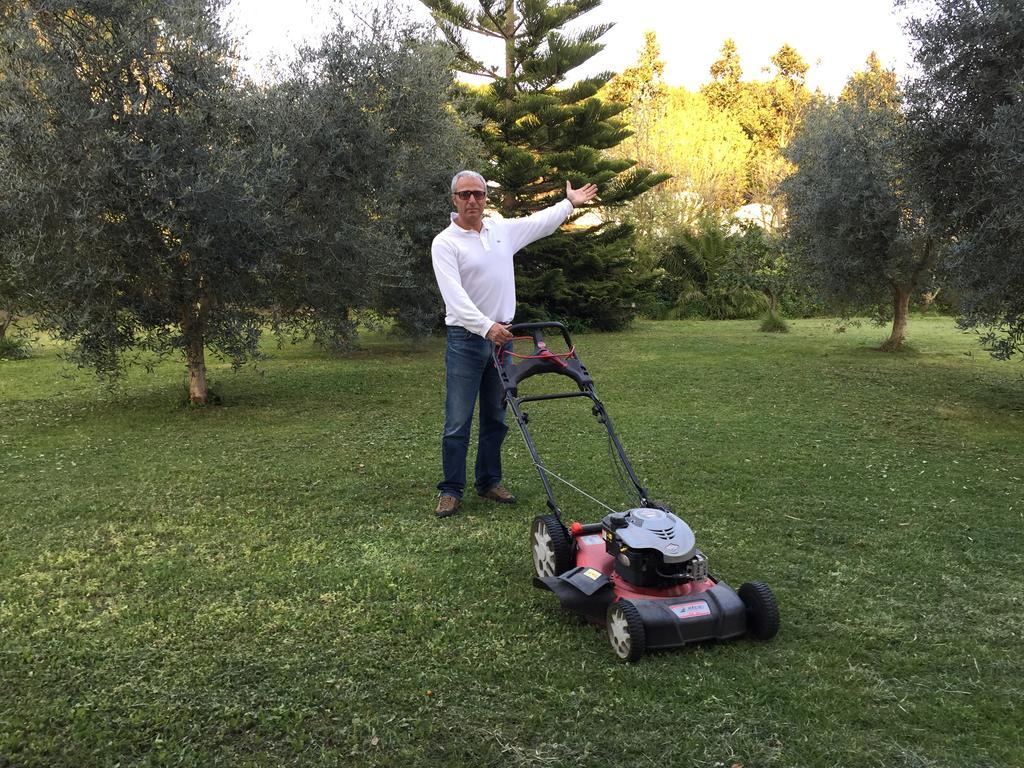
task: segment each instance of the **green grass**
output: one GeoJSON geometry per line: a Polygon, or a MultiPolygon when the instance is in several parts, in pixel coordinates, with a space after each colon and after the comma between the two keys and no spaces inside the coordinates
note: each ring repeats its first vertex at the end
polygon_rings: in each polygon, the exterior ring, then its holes
{"type": "MultiPolygon", "coordinates": [[[[439,522],[433,516],[443,395],[441,342],[414,348],[370,338],[362,352],[340,361],[306,346],[274,348],[258,370],[212,369],[224,407],[181,408],[183,370],[172,363],[132,375],[115,391],[58,362],[53,348],[37,344],[33,360],[0,362],[0,766],[222,765],[455,766],[1024,766],[1024,535],[1024,381],[1020,362],[996,363],[945,319],[911,319],[913,350],[892,356],[873,351],[887,330],[864,325],[837,336],[820,321],[791,321],[789,334],[759,334],[756,322],[643,322],[627,333],[579,336],[579,347],[643,481],[692,525],[715,573],[735,585],[759,577],[772,585],[782,606],[782,630],[771,644],[736,641],[652,654],[633,667],[616,662],[601,631],[560,612],[552,595],[532,588],[528,522],[544,509],[544,494],[514,424],[506,446],[506,480],[521,498],[512,510],[470,498],[459,516],[439,522]]],[[[579,400],[529,406],[535,438],[550,466],[614,507],[628,503],[611,476],[599,427],[579,400]]],[[[555,488],[571,518],[596,519],[602,510],[567,488],[555,488]]]]}

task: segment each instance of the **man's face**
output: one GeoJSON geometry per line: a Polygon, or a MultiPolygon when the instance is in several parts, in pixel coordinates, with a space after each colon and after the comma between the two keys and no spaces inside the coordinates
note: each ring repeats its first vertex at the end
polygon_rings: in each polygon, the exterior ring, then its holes
{"type": "Polygon", "coordinates": [[[476,224],[481,220],[486,201],[486,188],[479,180],[471,177],[462,177],[457,180],[455,191],[452,196],[454,205],[460,220],[463,224],[470,225],[476,224]]]}

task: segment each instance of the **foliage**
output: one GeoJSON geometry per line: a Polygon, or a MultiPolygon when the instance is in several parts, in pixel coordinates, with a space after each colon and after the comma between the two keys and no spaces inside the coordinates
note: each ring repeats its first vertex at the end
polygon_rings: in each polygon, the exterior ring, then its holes
{"type": "Polygon", "coordinates": [[[814,100],[804,83],[808,66],[793,48],[785,44],[771,59],[776,74],[767,81],[744,82],[735,43],[728,39],[723,46],[722,57],[711,66],[712,80],[698,93],[665,87],[661,78],[662,64],[655,34],[649,33],[636,64],[611,81],[605,92],[614,90],[629,106],[623,114],[636,133],[612,151],[624,157],[635,156],[644,164],[673,175],[669,181],[625,207],[622,218],[637,227],[640,263],[653,270],[665,269],[646,311],[657,317],[667,312],[691,314],[705,307],[715,316],[748,316],[766,303],[752,294],[763,291],[769,306],[777,307],[784,301],[800,316],[821,310],[794,277],[779,237],[758,228],[745,228],[742,237],[729,239],[733,266],[724,272],[733,277],[721,286],[720,301],[709,301],[706,291],[693,289],[691,278],[675,274],[666,262],[678,261],[679,243],[686,239],[679,233],[700,231],[702,215],[724,219],[742,203],[754,200],[772,205],[783,216],[782,202],[777,193],[778,183],[794,169],[782,152],[800,126],[803,112],[814,100]],[[680,294],[688,293],[693,301],[679,303],[680,294]]]}
{"type": "Polygon", "coordinates": [[[754,223],[746,223],[738,228],[735,239],[735,251],[751,286],[763,292],[767,299],[769,309],[773,312],[778,310],[784,295],[793,289],[790,265],[784,249],[784,238],[779,234],[754,223]]]}
{"type": "Polygon", "coordinates": [[[779,312],[774,309],[769,309],[769,311],[762,316],[759,328],[760,331],[768,333],[786,333],[790,330],[789,325],[779,312]]]}
{"type": "Polygon", "coordinates": [[[713,319],[749,318],[766,310],[805,317],[822,315],[822,307],[815,302],[808,286],[804,284],[786,252],[785,237],[759,225],[717,215],[712,211],[704,211],[687,223],[668,228],[658,236],[650,238],[648,257],[661,273],[647,314],[654,317],[705,317],[713,319]]]}
{"type": "Polygon", "coordinates": [[[8,335],[0,336],[0,360],[17,360],[26,359],[31,356],[31,348],[27,337],[23,334],[14,333],[8,335]]]}
{"type": "MultiPolygon", "coordinates": [[[[601,206],[606,213],[651,189],[666,178],[625,159],[614,158],[606,153],[630,134],[619,115],[626,105],[607,102],[595,96],[611,75],[603,73],[579,80],[569,87],[557,88],[571,70],[588,60],[603,47],[598,41],[610,26],[599,25],[568,34],[562,29],[599,5],[599,0],[570,0],[556,4],[548,0],[477,0],[472,11],[456,0],[423,0],[455,54],[460,70],[487,78],[491,83],[479,92],[474,105],[481,119],[475,129],[486,150],[485,176],[498,185],[497,210],[507,216],[529,213],[551,205],[562,196],[567,179],[576,187],[589,181],[599,185],[601,206]],[[466,33],[494,40],[504,48],[503,66],[488,64],[471,54],[465,38],[466,33]]],[[[637,298],[629,272],[632,260],[632,227],[611,225],[568,228],[564,236],[576,242],[570,247],[548,237],[523,250],[517,257],[517,295],[530,316],[516,315],[520,321],[570,312],[575,324],[599,327],[622,327],[635,315],[637,298]],[[574,295],[594,296],[595,301],[572,305],[574,295]],[[577,283],[563,291],[557,290],[572,273],[577,283]]]]}
{"type": "Polygon", "coordinates": [[[870,309],[883,314],[892,311],[893,329],[885,348],[898,349],[904,339],[909,299],[923,285],[936,259],[936,243],[927,207],[913,182],[912,169],[907,167],[905,121],[890,77],[880,78],[851,78],[844,98],[817,106],[806,116],[803,133],[796,138],[787,154],[798,170],[783,184],[788,200],[788,226],[792,254],[822,297],[834,307],[846,312],[870,309]]]}
{"type": "Polygon", "coordinates": [[[575,329],[586,327],[603,331],[618,330],[623,326],[624,316],[632,316],[638,312],[637,302],[652,293],[657,277],[652,271],[635,268],[636,261],[632,253],[622,251],[621,242],[632,235],[632,227],[626,223],[603,227],[585,241],[566,232],[557,232],[546,239],[545,250],[559,266],[553,269],[538,270],[532,273],[525,270],[517,283],[518,298],[517,319],[558,320],[575,329]]]}
{"type": "Polygon", "coordinates": [[[635,213],[636,218],[646,218],[645,231],[649,232],[669,223],[678,209],[692,199],[698,200],[701,207],[724,211],[732,210],[743,202],[745,195],[747,164],[753,146],[736,121],[722,111],[712,108],[704,96],[678,88],[669,88],[663,112],[648,128],[649,145],[646,150],[631,144],[632,138],[623,143],[621,152],[635,152],[647,165],[672,174],[672,178],[650,193],[637,201],[637,205],[646,205],[635,213]]]}
{"type": "Polygon", "coordinates": [[[778,185],[794,170],[783,153],[801,126],[803,112],[816,101],[804,83],[809,66],[793,47],[785,43],[770,59],[775,73],[769,80],[742,81],[742,68],[734,42],[728,38],[721,48],[721,58],[711,65],[712,80],[701,89],[712,106],[729,114],[739,123],[752,145],[746,160],[746,182],[744,186],[744,201],[777,205],[781,202],[778,185]]]}
{"type": "Polygon", "coordinates": [[[111,376],[122,369],[129,349],[144,349],[162,355],[184,352],[193,378],[193,399],[205,399],[203,347],[207,345],[238,363],[255,354],[264,290],[273,277],[274,235],[265,218],[267,182],[285,170],[273,154],[270,139],[252,127],[259,111],[253,94],[233,88],[230,44],[217,24],[220,3],[193,1],[163,6],[158,14],[147,0],[121,0],[80,9],[28,1],[11,10],[4,23],[0,88],[3,158],[8,174],[3,216],[12,226],[5,241],[30,282],[37,321],[74,345],[73,359],[111,376]]]}
{"type": "Polygon", "coordinates": [[[884,68],[875,51],[868,54],[864,70],[855,72],[851,75],[840,94],[840,99],[847,102],[863,102],[867,108],[874,109],[895,111],[903,109],[901,92],[895,71],[884,68]]]}
{"type": "Polygon", "coordinates": [[[623,113],[633,134],[614,149],[621,151],[625,145],[635,147],[641,154],[655,149],[657,145],[650,133],[651,127],[664,113],[668,89],[664,81],[664,64],[655,32],[649,30],[645,34],[645,41],[636,63],[614,76],[599,92],[601,97],[628,107],[623,113]]]}
{"type": "MultiPolygon", "coordinates": [[[[28,291],[24,279],[23,266],[15,261],[19,253],[16,247],[13,228],[8,221],[7,226],[0,226],[0,342],[5,339],[9,330],[16,322],[19,313],[23,311],[28,300],[28,291]]],[[[0,155],[0,177],[6,178],[10,183],[9,163],[0,155]]],[[[0,142],[0,153],[4,145],[0,142]]]]}
{"type": "MultiPolygon", "coordinates": [[[[441,524],[433,516],[438,421],[445,393],[435,383],[443,340],[411,352],[391,340],[364,339],[361,355],[339,361],[307,343],[275,350],[259,371],[210,362],[232,408],[176,410],[181,366],[161,363],[151,376],[129,371],[117,396],[61,365],[45,343],[30,362],[0,366],[3,525],[0,761],[21,768],[276,766],[584,766],[594,768],[672,764],[867,768],[1024,765],[1019,719],[1024,660],[1020,650],[1024,585],[1018,541],[1024,422],[1019,372],[976,353],[970,340],[941,318],[916,322],[914,357],[864,355],[879,333],[869,325],[837,336],[817,321],[795,321],[789,334],[757,335],[755,322],[640,322],[623,334],[585,334],[574,339],[644,483],[691,524],[716,576],[733,585],[761,577],[774,588],[782,608],[782,632],[768,645],[739,640],[651,654],[635,667],[616,664],[601,629],[575,622],[533,584],[525,531],[546,502],[528,452],[515,434],[506,443],[505,474],[520,503],[504,509],[470,496],[461,515],[441,524]],[[670,741],[651,737],[658,722],[673,730],[670,741]],[[701,727],[680,727],[698,708],[701,727]],[[978,589],[981,576],[999,589],[978,589]]],[[[604,502],[617,501],[600,426],[581,398],[531,404],[530,426],[546,465],[604,502]]],[[[559,484],[558,499],[582,523],[600,519],[607,511],[559,484]]],[[[540,376],[520,388],[545,386],[540,376]]]]}
{"type": "Polygon", "coordinates": [[[748,286],[763,293],[766,298],[769,311],[792,317],[820,317],[826,314],[825,309],[815,297],[812,287],[807,284],[800,271],[795,267],[787,250],[788,244],[784,233],[748,221],[729,224],[732,233],[735,256],[748,286]]]}
{"type": "Polygon", "coordinates": [[[291,246],[286,255],[274,301],[280,321],[310,334],[329,347],[345,347],[353,334],[355,313],[365,317],[368,311],[397,320],[399,330],[419,334],[435,325],[438,296],[429,257],[429,244],[449,210],[446,192],[452,174],[472,163],[479,151],[453,104],[458,107],[451,71],[451,55],[445,47],[431,40],[429,30],[378,9],[357,29],[335,28],[315,50],[304,50],[286,77],[270,89],[272,128],[289,160],[290,171],[276,214],[291,246]]]}
{"type": "MultiPolygon", "coordinates": [[[[645,42],[636,63],[617,74],[600,89],[598,97],[627,106],[620,117],[627,122],[631,135],[607,151],[611,156],[626,160],[637,157],[637,162],[647,167],[667,169],[652,158],[662,145],[655,133],[659,121],[663,119],[667,110],[668,90],[663,77],[664,67],[655,33],[649,30],[645,35],[645,42]]],[[[660,207],[657,200],[667,187],[664,183],[625,203],[619,212],[620,218],[634,224],[639,239],[641,243],[650,230],[660,207]]]]}
{"type": "Polygon", "coordinates": [[[669,277],[669,283],[677,292],[674,306],[669,313],[670,318],[699,317],[713,319],[733,319],[753,317],[769,308],[766,295],[752,286],[748,266],[740,257],[738,249],[738,237],[727,229],[730,224],[709,213],[702,216],[693,230],[683,229],[672,234],[664,251],[663,265],[669,277]]]}
{"type": "Polygon", "coordinates": [[[743,97],[742,67],[738,51],[733,39],[727,37],[720,50],[720,58],[711,64],[710,69],[711,81],[702,88],[702,92],[711,104],[720,109],[730,113],[737,114],[742,111],[741,101],[743,97]]]}
{"type": "Polygon", "coordinates": [[[6,338],[8,331],[15,323],[17,318],[16,311],[11,304],[7,304],[5,309],[0,309],[0,341],[6,338]]]}
{"type": "Polygon", "coordinates": [[[28,1],[7,12],[0,51],[5,76],[0,82],[0,159],[5,193],[0,199],[3,229],[0,293],[17,278],[40,323],[74,345],[73,359],[108,375],[119,374],[135,353],[184,354],[189,366],[191,400],[206,402],[205,348],[240,364],[258,354],[257,341],[267,320],[313,334],[322,342],[342,344],[351,331],[350,310],[376,310],[409,332],[429,326],[436,303],[426,247],[446,209],[439,190],[475,150],[450,102],[450,56],[424,32],[382,12],[358,35],[339,27],[280,82],[260,89],[239,79],[230,41],[219,25],[222,2],[197,0],[155,7],[147,0],[119,0],[84,11],[28,1]]]}
{"type": "Polygon", "coordinates": [[[665,252],[675,246],[676,234],[696,228],[702,215],[734,207],[741,201],[750,142],[731,115],[710,105],[706,98],[679,88],[667,88],[661,77],[663,64],[655,35],[650,32],[636,64],[615,77],[603,91],[629,105],[623,115],[635,133],[610,152],[619,157],[635,157],[643,164],[672,174],[671,178],[657,188],[625,205],[619,216],[637,229],[637,262],[639,274],[653,274],[652,291],[643,302],[642,311],[649,316],[661,316],[678,311],[679,295],[686,279],[664,269],[665,252]]]}
{"type": "Polygon", "coordinates": [[[917,13],[907,27],[916,47],[915,56],[920,73],[909,85],[910,118],[914,140],[913,153],[936,218],[952,241],[948,262],[949,273],[959,297],[964,327],[982,330],[982,340],[995,356],[1005,359],[1024,350],[1024,213],[1019,202],[1024,198],[1024,133],[1024,5],[1014,0],[979,0],[973,3],[938,0],[926,3],[906,1],[901,4],[917,13]]]}
{"type": "Polygon", "coordinates": [[[752,89],[751,94],[759,103],[760,108],[751,116],[747,115],[747,129],[759,144],[768,149],[780,149],[786,147],[798,130],[802,111],[812,100],[805,83],[808,66],[796,50],[786,43],[770,58],[775,70],[775,75],[760,88],[752,89]]]}

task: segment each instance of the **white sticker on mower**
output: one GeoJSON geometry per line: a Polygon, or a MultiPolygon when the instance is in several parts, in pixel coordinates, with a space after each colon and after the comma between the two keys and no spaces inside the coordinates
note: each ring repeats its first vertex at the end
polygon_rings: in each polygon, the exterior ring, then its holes
{"type": "Polygon", "coordinates": [[[603,544],[603,537],[599,534],[593,534],[591,535],[587,535],[580,537],[580,541],[586,545],[598,545],[603,544]]]}
{"type": "Polygon", "coordinates": [[[711,610],[709,604],[705,601],[698,601],[688,603],[672,605],[668,608],[680,619],[687,619],[707,616],[711,616],[711,610]]]}

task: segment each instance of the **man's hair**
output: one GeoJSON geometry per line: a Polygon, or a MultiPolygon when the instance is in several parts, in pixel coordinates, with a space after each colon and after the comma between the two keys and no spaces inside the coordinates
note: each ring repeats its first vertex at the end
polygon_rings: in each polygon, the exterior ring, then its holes
{"type": "Polygon", "coordinates": [[[451,193],[455,194],[457,181],[461,178],[467,177],[472,178],[480,182],[486,192],[487,186],[486,181],[482,175],[472,170],[462,170],[453,176],[451,183],[451,193]]]}

